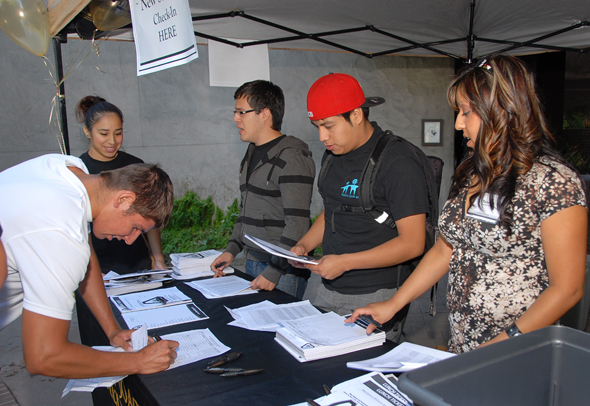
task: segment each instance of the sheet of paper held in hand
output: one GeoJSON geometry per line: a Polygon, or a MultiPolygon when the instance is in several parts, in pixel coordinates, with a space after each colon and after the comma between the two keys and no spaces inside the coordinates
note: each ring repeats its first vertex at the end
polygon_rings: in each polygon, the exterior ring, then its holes
{"type": "MultiPolygon", "coordinates": [[[[177,350],[177,357],[168,369],[172,369],[208,358],[218,356],[232,349],[219,341],[209,329],[202,329],[170,334],[161,336],[163,339],[176,341],[180,344],[177,350]]],[[[71,391],[76,391],[91,392],[98,387],[110,387],[127,376],[120,376],[118,377],[107,377],[83,379],[73,379],[69,381],[62,394],[62,398],[71,391]]],[[[148,342],[146,325],[132,334],[132,343],[135,352],[135,348],[141,349],[140,344],[136,344],[133,335],[138,335],[135,339],[147,343],[148,342]]],[[[93,348],[98,350],[114,352],[124,352],[122,348],[107,346],[98,346],[93,348]]]]}
{"type": "Polygon", "coordinates": [[[240,295],[258,293],[257,290],[252,289],[249,281],[234,275],[230,276],[185,282],[185,284],[199,291],[208,299],[212,299],[240,295]]]}
{"type": "MultiPolygon", "coordinates": [[[[71,391],[86,392],[91,392],[98,387],[109,387],[113,385],[126,377],[127,376],[116,376],[114,377],[105,377],[81,379],[70,379],[66,385],[62,393],[62,398],[71,391]]],[[[131,344],[134,350],[137,351],[145,347],[148,343],[147,326],[143,325],[131,334],[131,344]]],[[[124,352],[123,348],[108,346],[95,346],[94,349],[102,351],[113,352],[124,352]]]]}
{"type": "Polygon", "coordinates": [[[322,313],[307,300],[304,301],[278,305],[269,302],[264,306],[248,306],[231,310],[227,309],[235,319],[239,320],[245,324],[249,330],[264,331],[274,331],[282,326],[278,325],[283,321],[303,318],[308,316],[321,314],[322,313]]]}
{"type": "Polygon", "coordinates": [[[183,293],[175,287],[170,288],[160,289],[123,295],[111,296],[110,298],[115,305],[122,313],[174,305],[192,302],[192,299],[183,293]]]}
{"type": "Polygon", "coordinates": [[[305,256],[298,256],[291,252],[283,248],[273,244],[252,236],[245,234],[244,236],[259,247],[271,254],[303,263],[314,264],[319,264],[309,257],[305,256]]]}
{"type": "Polygon", "coordinates": [[[146,324],[148,330],[158,328],[185,323],[208,319],[209,317],[198,307],[193,303],[177,305],[132,312],[122,313],[122,316],[129,329],[133,329],[139,326],[146,324]]]}
{"type": "MultiPolygon", "coordinates": [[[[386,376],[380,373],[371,373],[341,383],[333,387],[330,394],[319,398],[315,399],[315,403],[321,406],[329,406],[339,404],[343,406],[347,405],[396,406],[410,406],[414,404],[411,399],[397,388],[397,379],[394,375],[386,376]]],[[[294,406],[308,406],[309,402],[303,402],[294,406]]]]}
{"type": "Polygon", "coordinates": [[[346,363],[348,368],[368,371],[391,372],[406,372],[426,365],[435,362],[455,356],[456,354],[451,353],[407,342],[404,342],[382,356],[366,360],[346,363]]]}

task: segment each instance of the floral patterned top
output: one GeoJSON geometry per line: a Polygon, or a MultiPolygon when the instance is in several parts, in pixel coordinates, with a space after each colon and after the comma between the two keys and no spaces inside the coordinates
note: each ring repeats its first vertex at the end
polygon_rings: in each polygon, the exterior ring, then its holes
{"type": "Polygon", "coordinates": [[[467,217],[465,211],[466,188],[456,197],[447,201],[442,211],[439,222],[440,232],[454,248],[450,262],[447,297],[449,310],[450,334],[449,351],[456,353],[466,352],[495,337],[521,316],[549,284],[541,237],[541,222],[560,210],[576,205],[587,207],[584,192],[579,178],[567,167],[546,156],[538,159],[529,172],[517,179],[515,196],[512,201],[513,216],[512,235],[506,238],[506,230],[499,224],[492,224],[467,217]]]}

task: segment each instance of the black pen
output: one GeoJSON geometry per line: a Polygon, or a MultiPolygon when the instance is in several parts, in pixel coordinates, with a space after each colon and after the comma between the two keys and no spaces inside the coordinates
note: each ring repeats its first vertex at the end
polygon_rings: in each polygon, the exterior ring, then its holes
{"type": "Polygon", "coordinates": [[[263,371],[263,369],[254,369],[252,370],[246,370],[235,372],[229,372],[218,375],[221,377],[229,377],[244,376],[257,374],[263,371]]]}
{"type": "Polygon", "coordinates": [[[162,339],[159,335],[155,334],[154,333],[153,337],[156,342],[161,341],[162,339]]]}
{"type": "Polygon", "coordinates": [[[226,265],[226,263],[228,262],[224,261],[220,263],[215,266],[216,270],[217,269],[225,265],[226,265]]]}

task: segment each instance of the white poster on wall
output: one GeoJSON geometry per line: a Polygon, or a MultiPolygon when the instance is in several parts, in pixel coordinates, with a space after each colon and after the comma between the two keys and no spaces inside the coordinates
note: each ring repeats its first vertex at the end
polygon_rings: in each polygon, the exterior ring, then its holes
{"type": "MultiPolygon", "coordinates": [[[[208,40],[209,60],[209,66],[210,86],[231,87],[238,87],[247,82],[260,79],[266,80],[270,80],[269,56],[267,44],[251,46],[240,48],[215,41],[208,40]]],[[[249,41],[232,39],[230,41],[238,43],[248,42],[249,41]]]]}
{"type": "Polygon", "coordinates": [[[134,39],[136,49],[137,69],[137,76],[144,75],[187,63],[198,58],[198,54],[194,32],[188,0],[132,0],[130,4],[134,39]]]}

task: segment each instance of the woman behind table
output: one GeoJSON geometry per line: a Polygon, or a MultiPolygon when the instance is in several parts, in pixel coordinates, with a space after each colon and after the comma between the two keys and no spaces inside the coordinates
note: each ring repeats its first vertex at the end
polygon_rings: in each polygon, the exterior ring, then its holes
{"type": "Polygon", "coordinates": [[[479,346],[499,341],[555,323],[582,298],[586,256],[587,214],[585,197],[579,176],[563,160],[556,151],[536,94],[532,77],[520,60],[512,57],[498,56],[467,69],[459,74],[448,89],[448,102],[458,113],[455,128],[462,131],[471,153],[456,170],[449,197],[439,218],[440,238],[426,255],[411,276],[391,299],[358,309],[353,314],[353,320],[360,314],[371,314],[377,321],[386,322],[400,309],[426,291],[449,270],[448,299],[450,330],[449,351],[457,353],[466,352],[479,346]],[[479,207],[478,200],[493,202],[479,207]],[[478,212],[488,218],[477,217],[478,212]]]}
{"type": "MultiPolygon", "coordinates": [[[[90,141],[90,147],[88,151],[80,156],[91,174],[114,169],[137,163],[144,163],[141,159],[120,150],[123,140],[123,115],[119,108],[102,98],[94,96],[86,96],[77,104],[76,113],[79,121],[84,123],[84,133],[90,141]]],[[[92,235],[92,243],[100,264],[102,272],[106,274],[111,270],[121,274],[131,273],[146,269],[152,269],[152,262],[145,238],[138,238],[133,244],[128,245],[122,240],[101,240],[92,235]]],[[[166,269],[162,252],[159,231],[152,229],[145,234],[154,259],[154,269],[166,269]]]]}

